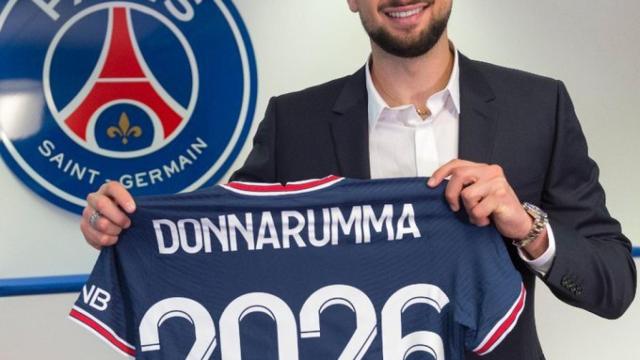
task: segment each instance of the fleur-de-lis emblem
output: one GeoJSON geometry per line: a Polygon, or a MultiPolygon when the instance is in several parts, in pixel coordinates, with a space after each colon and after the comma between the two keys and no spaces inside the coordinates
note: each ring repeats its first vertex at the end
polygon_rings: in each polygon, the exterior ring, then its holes
{"type": "Polygon", "coordinates": [[[127,114],[123,112],[120,117],[118,124],[118,127],[112,126],[107,129],[107,134],[110,138],[114,138],[120,135],[122,143],[126,145],[130,136],[137,137],[135,138],[142,136],[142,131],[139,126],[135,126],[131,127],[129,119],[127,114]]]}

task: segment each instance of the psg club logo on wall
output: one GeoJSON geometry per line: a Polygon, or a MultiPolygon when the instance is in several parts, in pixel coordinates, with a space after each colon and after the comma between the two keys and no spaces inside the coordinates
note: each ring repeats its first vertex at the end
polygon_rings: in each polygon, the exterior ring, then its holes
{"type": "Polygon", "coordinates": [[[235,7],[227,0],[107,1],[9,0],[0,11],[0,152],[5,161],[24,183],[49,200],[69,210],[80,212],[87,194],[109,180],[121,181],[135,195],[174,193],[193,190],[217,182],[228,170],[246,139],[254,113],[256,97],[256,66],[249,36],[235,7]]]}

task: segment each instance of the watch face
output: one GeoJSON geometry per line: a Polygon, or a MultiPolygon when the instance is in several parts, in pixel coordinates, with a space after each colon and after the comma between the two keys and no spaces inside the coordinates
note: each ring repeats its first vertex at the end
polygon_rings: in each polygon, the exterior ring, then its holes
{"type": "Polygon", "coordinates": [[[539,218],[545,219],[547,218],[547,214],[542,210],[538,207],[530,203],[526,202],[522,204],[525,211],[535,219],[541,219],[539,218]]]}
{"type": "Polygon", "coordinates": [[[512,241],[513,245],[519,248],[521,248],[527,245],[537,238],[538,236],[543,230],[548,221],[546,213],[538,207],[534,205],[527,202],[523,202],[523,207],[526,212],[533,218],[533,222],[532,227],[528,234],[523,238],[512,241]]]}

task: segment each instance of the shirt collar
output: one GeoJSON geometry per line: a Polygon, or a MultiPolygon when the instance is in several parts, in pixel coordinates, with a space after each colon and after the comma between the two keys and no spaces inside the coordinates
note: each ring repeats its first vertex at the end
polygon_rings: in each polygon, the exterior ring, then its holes
{"type": "MultiPolygon", "coordinates": [[[[368,97],[368,117],[369,129],[373,129],[378,121],[382,112],[386,108],[390,108],[378,92],[373,83],[370,71],[370,57],[366,63],[366,86],[368,97]]],[[[450,45],[454,54],[454,63],[450,77],[445,89],[451,99],[458,114],[460,113],[459,61],[458,53],[454,45],[451,42],[450,45]]]]}

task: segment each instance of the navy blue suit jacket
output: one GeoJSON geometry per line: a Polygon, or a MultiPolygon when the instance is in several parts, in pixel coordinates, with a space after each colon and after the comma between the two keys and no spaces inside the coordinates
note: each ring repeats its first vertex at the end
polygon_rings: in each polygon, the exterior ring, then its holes
{"type": "MultiPolygon", "coordinates": [[[[459,140],[459,158],[477,162],[499,164],[520,200],[535,203],[548,213],[557,244],[557,251],[553,266],[543,281],[560,300],[607,318],[618,318],[628,307],[634,298],[636,286],[636,268],[630,252],[631,242],[622,234],[619,223],[609,215],[605,205],[605,194],[599,182],[597,165],[588,155],[586,142],[567,91],[561,82],[532,74],[471,60],[461,55],[459,60],[461,106],[459,140]]],[[[354,178],[369,178],[368,123],[365,72],[363,67],[352,75],[301,91],[272,98],[254,139],[253,147],[243,167],[234,173],[233,180],[267,182],[283,182],[322,177],[331,174],[354,178]]],[[[544,358],[537,336],[534,318],[535,275],[519,258],[514,248],[509,246],[513,262],[522,274],[528,292],[527,306],[515,329],[503,343],[484,359],[524,360],[544,358]]]]}

